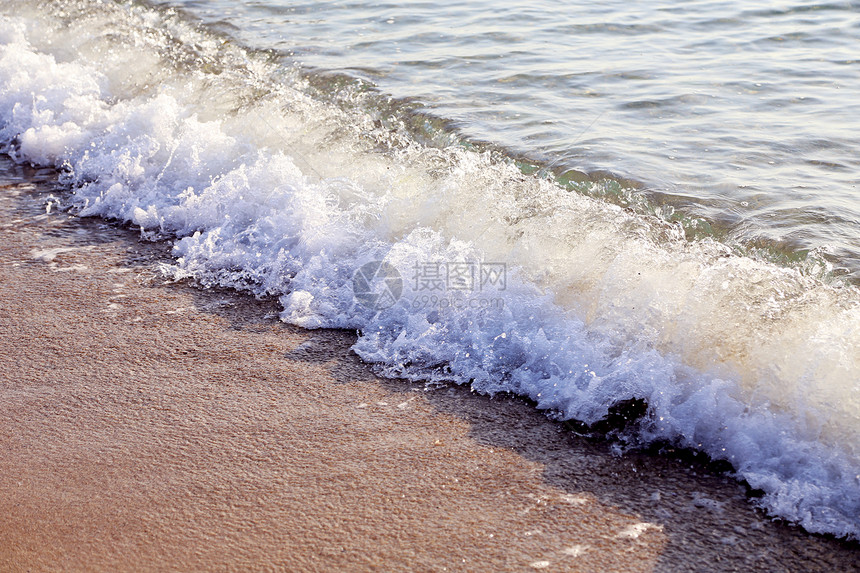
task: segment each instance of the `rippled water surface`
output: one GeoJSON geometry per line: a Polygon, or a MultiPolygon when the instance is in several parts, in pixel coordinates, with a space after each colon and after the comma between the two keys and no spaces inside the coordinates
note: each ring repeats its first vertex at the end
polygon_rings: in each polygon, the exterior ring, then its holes
{"type": "Polygon", "coordinates": [[[860,156],[860,3],[696,1],[670,2],[449,1],[389,3],[363,1],[293,2],[271,0],[245,1],[172,2],[254,47],[276,49],[320,74],[338,72],[368,81],[384,93],[405,100],[455,127],[471,140],[488,142],[547,167],[564,181],[613,177],[635,188],[648,199],[648,209],[672,216],[673,211],[705,219],[707,232],[749,251],[760,249],[794,260],[812,249],[860,280],[860,156]]]}

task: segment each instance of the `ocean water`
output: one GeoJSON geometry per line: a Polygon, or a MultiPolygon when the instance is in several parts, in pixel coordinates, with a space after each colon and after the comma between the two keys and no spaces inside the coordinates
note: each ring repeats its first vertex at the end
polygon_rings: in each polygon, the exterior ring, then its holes
{"type": "Polygon", "coordinates": [[[101,216],[138,226],[147,239],[173,241],[176,262],[164,272],[281,299],[283,320],[309,328],[336,327],[359,331],[355,351],[384,374],[419,381],[469,383],[476,391],[521,393],[554,417],[596,424],[619,402],[644,399],[648,411],[618,435],[629,446],[668,441],[731,462],[738,478],[765,492],[757,502],[772,514],[818,532],[860,538],[860,197],[858,193],[858,4],[773,3],[753,9],[736,2],[562,4],[547,2],[369,4],[361,2],[129,2],[0,0],[0,146],[17,161],[56,166],[69,190],[63,205],[85,216],[101,216]]]}
{"type": "Polygon", "coordinates": [[[734,1],[655,2],[651,1],[569,2],[308,2],[207,0],[171,2],[248,45],[279,52],[313,70],[323,84],[358,79],[439,127],[454,128],[470,141],[490,144],[581,191],[606,196],[620,205],[682,223],[688,237],[714,236],[741,253],[814,267],[860,283],[860,156],[860,2],[776,1],[756,4],[734,1]]]}

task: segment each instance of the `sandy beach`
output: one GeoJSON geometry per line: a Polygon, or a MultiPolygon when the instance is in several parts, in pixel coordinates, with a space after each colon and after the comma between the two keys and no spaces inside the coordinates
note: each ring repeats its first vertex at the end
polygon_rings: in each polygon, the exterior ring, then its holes
{"type": "Polygon", "coordinates": [[[54,174],[14,167],[4,159],[0,214],[0,571],[290,570],[294,571],[859,571],[857,544],[816,536],[771,520],[753,507],[740,483],[680,460],[644,455],[615,456],[607,444],[579,438],[517,398],[480,396],[460,387],[435,388],[379,378],[349,350],[354,335],[341,331],[307,331],[279,323],[276,302],[169,282],[158,271],[159,262],[170,262],[168,246],[140,241],[138,233],[101,221],[45,212],[54,174]]]}

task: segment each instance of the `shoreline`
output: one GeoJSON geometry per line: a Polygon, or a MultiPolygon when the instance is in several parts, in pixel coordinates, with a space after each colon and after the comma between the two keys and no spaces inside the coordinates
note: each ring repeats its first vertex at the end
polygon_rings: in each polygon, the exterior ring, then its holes
{"type": "Polygon", "coordinates": [[[859,571],[857,544],[809,534],[793,526],[772,522],[749,503],[742,484],[677,460],[643,454],[613,455],[609,445],[576,437],[519,398],[477,396],[461,386],[427,390],[421,385],[379,378],[349,350],[354,336],[345,331],[305,330],[278,322],[276,304],[229,291],[204,290],[163,280],[156,264],[169,258],[166,245],[141,242],[137,234],[104,221],[45,213],[45,197],[56,186],[53,172],[13,166],[3,158],[0,266],[0,405],[0,570],[284,569],[310,571],[342,570],[753,571],[859,571]]]}

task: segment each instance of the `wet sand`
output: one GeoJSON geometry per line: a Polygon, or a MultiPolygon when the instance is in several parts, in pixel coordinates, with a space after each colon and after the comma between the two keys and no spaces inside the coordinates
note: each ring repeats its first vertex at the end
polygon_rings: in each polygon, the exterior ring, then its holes
{"type": "Polygon", "coordinates": [[[751,505],[741,484],[684,461],[645,455],[614,456],[608,445],[579,438],[517,398],[478,396],[458,387],[432,389],[377,377],[349,351],[354,335],[341,331],[307,331],[278,323],[276,302],[165,281],[157,264],[171,259],[165,245],[140,242],[138,234],[101,221],[45,212],[54,176],[0,164],[0,315],[0,571],[288,570],[299,571],[858,571],[858,545],[812,535],[769,519],[751,505]]]}

